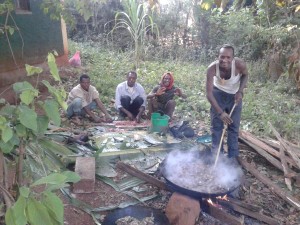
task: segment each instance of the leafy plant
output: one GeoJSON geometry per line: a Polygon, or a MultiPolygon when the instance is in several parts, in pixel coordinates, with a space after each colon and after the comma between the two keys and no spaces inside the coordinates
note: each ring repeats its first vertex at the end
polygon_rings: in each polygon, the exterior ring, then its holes
{"type": "Polygon", "coordinates": [[[149,30],[153,31],[155,27],[158,34],[158,31],[155,23],[153,23],[152,17],[146,13],[143,4],[138,4],[136,0],[125,0],[124,3],[125,11],[116,13],[115,18],[115,25],[113,29],[109,33],[109,34],[113,33],[117,29],[124,29],[128,31],[134,42],[134,57],[136,70],[138,68],[139,64],[141,49],[144,43],[146,34],[149,30]]]}
{"type": "MultiPolygon", "coordinates": [[[[44,134],[51,120],[55,125],[59,126],[61,122],[59,111],[59,105],[66,110],[66,104],[64,101],[66,94],[62,86],[54,88],[48,81],[41,81],[48,89],[50,93],[54,96],[44,101],[38,101],[39,91],[28,82],[24,81],[13,84],[13,89],[19,98],[21,103],[17,105],[11,105],[7,104],[2,107],[0,111],[0,131],[1,135],[0,146],[1,153],[0,156],[2,171],[5,166],[5,162],[3,153],[17,153],[18,157],[17,160],[17,183],[20,187],[23,183],[23,162],[26,152],[26,145],[38,137],[44,134]],[[37,115],[37,109],[44,111],[44,115],[37,115]]],[[[56,81],[60,81],[58,70],[55,61],[56,52],[48,54],[48,64],[52,76],[56,81]]],[[[39,74],[43,71],[41,68],[26,65],[27,76],[39,74]]],[[[31,200],[29,211],[39,204],[31,200]]],[[[6,197],[5,199],[12,199],[8,192],[3,192],[6,197]]],[[[10,207],[11,202],[5,206],[10,207]]],[[[7,181],[7,177],[3,180],[7,181]]],[[[7,187],[6,183],[3,187],[7,187]]]]}
{"type": "Polygon", "coordinates": [[[6,225],[24,225],[28,224],[33,225],[39,225],[43,224],[48,225],[58,225],[64,223],[63,214],[64,216],[64,209],[63,204],[60,198],[53,192],[67,186],[69,182],[74,183],[80,181],[80,176],[74,172],[67,171],[60,173],[53,173],[34,182],[29,188],[24,186],[19,189],[20,194],[18,199],[14,205],[6,211],[5,219],[6,225]],[[43,191],[36,191],[34,187],[44,187],[43,191]]]}

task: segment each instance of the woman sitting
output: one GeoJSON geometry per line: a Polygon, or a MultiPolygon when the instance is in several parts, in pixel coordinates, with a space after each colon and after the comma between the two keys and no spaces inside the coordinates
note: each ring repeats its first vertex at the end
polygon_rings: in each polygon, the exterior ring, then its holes
{"type": "Polygon", "coordinates": [[[172,73],[168,72],[165,72],[162,77],[159,85],[155,87],[147,97],[148,101],[148,105],[149,115],[151,116],[152,113],[157,111],[161,111],[172,119],[173,113],[175,109],[176,103],[174,99],[175,95],[186,99],[186,95],[182,93],[181,89],[177,88],[173,85],[174,83],[174,79],[172,73]]]}

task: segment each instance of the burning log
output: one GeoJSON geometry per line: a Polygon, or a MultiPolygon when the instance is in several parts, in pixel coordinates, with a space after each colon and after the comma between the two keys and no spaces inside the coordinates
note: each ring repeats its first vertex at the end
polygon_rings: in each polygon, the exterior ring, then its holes
{"type": "Polygon", "coordinates": [[[154,185],[162,189],[167,190],[169,190],[168,189],[165,183],[137,169],[129,165],[122,162],[118,162],[116,167],[128,173],[129,174],[138,178],[154,185]]]}
{"type": "Polygon", "coordinates": [[[273,132],[281,144],[282,146],[288,153],[295,162],[298,167],[299,169],[300,167],[300,159],[296,153],[288,146],[280,135],[271,124],[270,122],[269,124],[273,132]]]}
{"type": "Polygon", "coordinates": [[[270,190],[274,192],[280,197],[286,201],[291,205],[295,207],[299,210],[300,208],[300,201],[284,191],[270,180],[269,178],[262,174],[255,168],[250,164],[240,158],[238,158],[238,160],[243,167],[248,171],[253,174],[253,175],[267,186],[271,189],[270,190]]]}
{"type": "Polygon", "coordinates": [[[232,225],[243,225],[244,223],[244,219],[242,218],[238,218],[226,212],[217,206],[209,199],[207,204],[208,209],[208,213],[213,217],[225,223],[232,225]]]}
{"type": "Polygon", "coordinates": [[[222,198],[217,198],[217,202],[221,205],[228,207],[233,210],[240,213],[251,217],[268,224],[273,225],[279,225],[280,223],[276,220],[272,218],[262,214],[258,211],[262,211],[262,209],[260,207],[251,205],[231,198],[227,200],[222,198]]]}

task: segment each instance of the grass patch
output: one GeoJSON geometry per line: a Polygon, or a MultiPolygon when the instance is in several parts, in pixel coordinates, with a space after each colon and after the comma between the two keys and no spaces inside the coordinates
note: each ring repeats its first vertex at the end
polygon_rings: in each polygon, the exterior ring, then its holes
{"type": "MultiPolygon", "coordinates": [[[[249,62],[248,66],[250,77],[247,89],[245,92],[242,116],[241,128],[248,130],[257,135],[262,135],[273,136],[267,122],[270,121],[279,132],[287,139],[299,141],[300,125],[299,91],[296,90],[295,86],[288,78],[283,76],[277,83],[268,82],[265,76],[263,60],[256,62],[249,62]]],[[[142,84],[148,94],[156,84],[158,84],[162,75],[166,71],[170,71],[174,73],[175,85],[181,88],[189,97],[185,100],[177,99],[176,115],[181,115],[183,119],[193,122],[200,120],[205,122],[205,124],[209,125],[209,113],[210,105],[207,100],[205,91],[206,73],[206,67],[209,65],[201,65],[196,62],[188,62],[176,61],[162,62],[157,60],[153,61],[145,61],[141,63],[140,67],[137,71],[138,75],[138,82],[142,84]]],[[[102,48],[94,43],[79,43],[70,42],[70,51],[75,53],[75,49],[81,51],[83,64],[87,69],[93,83],[97,88],[101,94],[101,99],[106,105],[114,98],[116,85],[125,80],[126,73],[134,68],[134,62],[131,58],[131,53],[117,53],[102,48]]]]}

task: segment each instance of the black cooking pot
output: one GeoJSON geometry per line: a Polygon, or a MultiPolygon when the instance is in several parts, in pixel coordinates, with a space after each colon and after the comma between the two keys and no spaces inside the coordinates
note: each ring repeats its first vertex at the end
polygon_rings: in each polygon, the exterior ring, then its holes
{"type": "Polygon", "coordinates": [[[111,213],[107,215],[103,223],[101,224],[106,225],[115,225],[117,220],[128,216],[133,217],[139,220],[143,220],[145,217],[149,217],[153,216],[154,218],[154,225],[170,225],[170,224],[167,217],[160,210],[148,207],[140,206],[130,206],[128,207],[116,210],[111,213]]]}
{"type": "MultiPolygon", "coordinates": [[[[219,196],[223,196],[230,193],[240,186],[241,180],[242,180],[242,176],[240,177],[227,187],[227,189],[223,191],[212,192],[208,190],[206,191],[196,191],[180,185],[181,184],[176,184],[169,179],[167,174],[166,167],[167,157],[173,152],[170,152],[167,156],[165,160],[161,163],[160,167],[160,171],[161,175],[165,178],[167,187],[171,190],[175,192],[178,192],[182,194],[187,195],[196,199],[207,198],[211,198],[219,196]]],[[[195,161],[199,160],[199,162],[208,164],[209,165],[210,165],[212,169],[214,166],[214,161],[215,159],[211,152],[211,148],[206,145],[202,143],[198,143],[201,145],[199,149],[193,150],[193,156],[195,160],[195,161]]],[[[184,153],[184,150],[180,150],[180,151],[184,153]]],[[[180,165],[175,165],[178,166],[182,166],[180,165]]]]}

